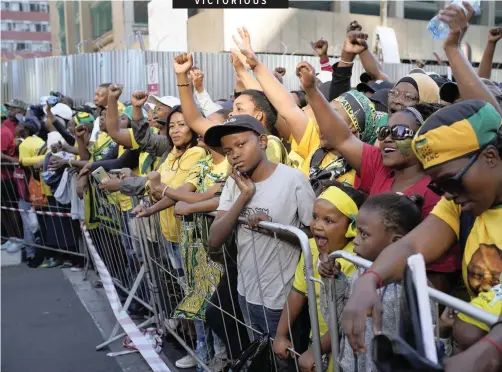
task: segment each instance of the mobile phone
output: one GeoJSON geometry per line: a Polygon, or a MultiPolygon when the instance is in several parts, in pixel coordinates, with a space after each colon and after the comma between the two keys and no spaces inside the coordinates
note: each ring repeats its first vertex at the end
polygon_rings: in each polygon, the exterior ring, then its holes
{"type": "Polygon", "coordinates": [[[98,183],[102,183],[104,179],[110,179],[109,175],[107,173],[104,169],[103,167],[99,167],[94,171],[92,172],[92,176],[95,178],[98,183]]]}
{"type": "Polygon", "coordinates": [[[59,98],[54,96],[49,96],[47,99],[47,103],[50,105],[54,105],[58,103],[59,102],[59,98]]]}

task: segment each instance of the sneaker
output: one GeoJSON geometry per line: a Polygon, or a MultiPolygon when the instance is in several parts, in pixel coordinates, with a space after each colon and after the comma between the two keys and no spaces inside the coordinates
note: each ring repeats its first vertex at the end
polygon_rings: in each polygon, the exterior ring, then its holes
{"type": "Polygon", "coordinates": [[[212,371],[215,372],[219,372],[224,371],[228,364],[229,363],[227,359],[223,359],[218,357],[214,357],[208,364],[208,368],[212,371]]]}
{"type": "Polygon", "coordinates": [[[70,261],[64,261],[62,265],[59,266],[59,268],[72,268],[73,265],[72,264],[70,261]]]}
{"type": "Polygon", "coordinates": [[[23,244],[22,243],[12,242],[12,244],[8,246],[7,251],[9,253],[16,253],[20,251],[23,246],[23,244]]]}
{"type": "Polygon", "coordinates": [[[186,369],[195,367],[197,364],[195,358],[190,355],[186,355],[186,356],[180,359],[175,362],[175,366],[179,368],[186,369]]]}
{"type": "Polygon", "coordinates": [[[52,257],[48,259],[44,259],[43,263],[38,267],[40,268],[53,268],[58,266],[58,265],[54,258],[52,257]]]}
{"type": "Polygon", "coordinates": [[[13,243],[13,241],[11,240],[9,240],[7,241],[1,245],[1,250],[7,250],[13,243]]]}

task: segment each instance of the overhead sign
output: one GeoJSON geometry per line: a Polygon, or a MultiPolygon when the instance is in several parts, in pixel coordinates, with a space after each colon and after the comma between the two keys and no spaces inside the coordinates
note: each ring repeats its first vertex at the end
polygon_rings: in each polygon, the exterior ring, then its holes
{"type": "Polygon", "coordinates": [[[158,63],[147,64],[147,89],[148,93],[154,95],[158,95],[159,93],[159,78],[158,63]]]}

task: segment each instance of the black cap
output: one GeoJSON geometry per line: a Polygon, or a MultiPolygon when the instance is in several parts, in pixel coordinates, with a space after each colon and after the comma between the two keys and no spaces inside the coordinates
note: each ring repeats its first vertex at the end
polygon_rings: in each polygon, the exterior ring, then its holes
{"type": "Polygon", "coordinates": [[[372,76],[369,73],[365,72],[360,75],[360,81],[363,83],[368,83],[370,81],[374,80],[372,76]]]}
{"type": "Polygon", "coordinates": [[[391,82],[382,80],[378,80],[370,84],[364,83],[359,83],[356,88],[359,91],[364,93],[365,92],[370,92],[374,93],[380,90],[385,89],[392,89],[394,85],[391,82]]]}
{"type": "Polygon", "coordinates": [[[220,125],[213,126],[206,131],[204,138],[204,143],[211,147],[221,147],[221,138],[229,134],[246,131],[252,131],[259,135],[264,135],[265,131],[262,123],[252,116],[248,115],[237,115],[228,119],[220,125]]]}
{"type": "Polygon", "coordinates": [[[19,124],[21,124],[26,128],[30,130],[33,134],[35,134],[39,132],[41,128],[41,126],[40,122],[36,116],[23,116],[22,114],[18,114],[17,113],[16,118],[18,120],[19,124]]]}
{"type": "Polygon", "coordinates": [[[441,86],[440,91],[440,99],[446,102],[453,103],[460,97],[460,93],[457,84],[453,82],[449,81],[441,86]]]}
{"type": "Polygon", "coordinates": [[[440,88],[445,84],[449,82],[452,82],[444,75],[440,75],[436,73],[428,73],[429,77],[431,77],[438,86],[440,88]]]}
{"type": "Polygon", "coordinates": [[[380,90],[376,92],[370,97],[370,101],[375,102],[373,103],[378,103],[388,108],[388,96],[390,89],[380,89],[380,90]]]}

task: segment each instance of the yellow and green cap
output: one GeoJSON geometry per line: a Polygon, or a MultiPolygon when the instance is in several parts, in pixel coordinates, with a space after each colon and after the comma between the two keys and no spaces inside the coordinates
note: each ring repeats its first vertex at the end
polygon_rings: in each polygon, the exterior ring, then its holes
{"type": "Polygon", "coordinates": [[[413,151],[426,170],[432,167],[475,153],[494,141],[501,125],[501,116],[491,104],[478,100],[467,100],[443,108],[430,116],[416,134],[412,144],[413,151]]]}
{"type": "Polygon", "coordinates": [[[73,118],[75,122],[76,126],[86,124],[94,123],[95,119],[94,116],[86,112],[78,112],[73,118]]]}

